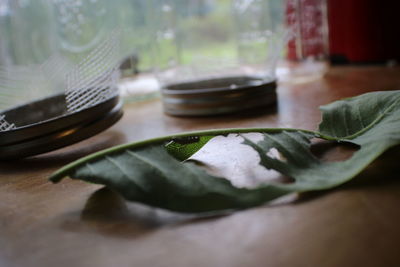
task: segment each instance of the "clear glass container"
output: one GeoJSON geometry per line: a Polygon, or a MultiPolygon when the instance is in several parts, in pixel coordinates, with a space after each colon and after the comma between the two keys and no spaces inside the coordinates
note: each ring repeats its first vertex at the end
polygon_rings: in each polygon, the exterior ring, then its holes
{"type": "Polygon", "coordinates": [[[275,70],[285,38],[286,31],[282,22],[283,18],[282,5],[281,1],[267,0],[182,1],[174,0],[152,0],[153,8],[154,56],[157,76],[162,88],[164,107],[167,113],[175,115],[207,115],[225,113],[268,104],[275,101],[275,70]]]}
{"type": "Polygon", "coordinates": [[[117,121],[122,115],[117,84],[119,73],[118,67],[121,56],[121,34],[117,27],[118,20],[113,20],[115,4],[105,0],[82,1],[78,0],[0,0],[0,159],[20,158],[45,152],[68,145],[89,137],[107,128],[117,121]]]}

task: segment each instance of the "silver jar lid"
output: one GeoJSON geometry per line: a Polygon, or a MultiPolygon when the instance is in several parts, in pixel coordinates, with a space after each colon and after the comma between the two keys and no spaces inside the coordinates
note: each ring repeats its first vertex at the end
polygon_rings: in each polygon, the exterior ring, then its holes
{"type": "Polygon", "coordinates": [[[248,109],[271,105],[276,102],[276,80],[266,81],[259,78],[249,77],[232,77],[212,79],[207,80],[167,85],[162,88],[162,98],[164,110],[167,114],[178,116],[203,116],[223,114],[241,111],[248,109]]]}
{"type": "Polygon", "coordinates": [[[8,160],[22,158],[47,152],[70,145],[90,137],[108,128],[120,119],[122,115],[122,103],[119,98],[119,96],[115,96],[105,101],[84,109],[71,113],[66,113],[65,98],[64,94],[59,94],[34,101],[2,112],[6,117],[12,120],[15,125],[22,125],[13,129],[0,132],[0,160],[8,160]]]}

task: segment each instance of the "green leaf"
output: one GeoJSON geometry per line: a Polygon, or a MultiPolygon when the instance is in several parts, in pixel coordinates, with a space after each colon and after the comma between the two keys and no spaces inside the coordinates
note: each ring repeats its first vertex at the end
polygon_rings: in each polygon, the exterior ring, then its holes
{"type": "Polygon", "coordinates": [[[302,192],[329,189],[348,181],[364,169],[372,160],[376,158],[379,154],[372,152],[380,148],[375,145],[370,147],[366,146],[355,152],[351,158],[345,161],[337,162],[324,162],[315,157],[310,151],[310,140],[317,135],[305,134],[301,132],[295,132],[283,131],[278,133],[263,133],[263,140],[255,144],[246,138],[244,143],[254,148],[260,157],[260,164],[269,169],[273,169],[285,175],[294,179],[294,183],[282,185],[282,188],[296,192],[302,192]],[[285,160],[274,159],[267,155],[266,151],[268,151],[272,148],[277,149],[283,156],[285,160]]]}
{"type": "Polygon", "coordinates": [[[287,193],[287,191],[273,187],[266,187],[254,190],[234,188],[228,180],[209,175],[203,170],[191,163],[182,164],[168,153],[162,145],[153,145],[148,147],[133,150],[129,149],[114,155],[106,155],[102,160],[91,163],[87,163],[74,171],[71,175],[72,177],[96,183],[104,184],[123,195],[127,199],[166,209],[183,212],[205,212],[217,210],[226,210],[250,207],[287,193]]]}
{"type": "Polygon", "coordinates": [[[399,103],[400,91],[371,93],[343,100],[321,107],[323,120],[320,125],[320,132],[316,132],[297,129],[227,129],[188,133],[164,137],[116,147],[94,154],[70,164],[52,175],[51,180],[56,183],[65,176],[90,182],[103,184],[119,193],[127,199],[170,210],[182,212],[214,212],[247,208],[263,204],[290,193],[329,189],[348,181],[360,172],[387,149],[400,143],[400,108],[399,103]],[[252,189],[234,187],[226,178],[212,176],[191,161],[179,162],[187,159],[200,149],[214,136],[236,133],[245,145],[252,147],[259,156],[259,164],[269,169],[276,170],[285,176],[293,178],[293,183],[284,184],[271,182],[252,189]],[[339,162],[323,162],[310,152],[311,142],[315,137],[336,142],[352,143],[360,148],[349,159],[339,162]],[[245,133],[259,133],[263,136],[260,141],[252,141],[245,133]],[[272,157],[269,152],[274,149],[280,152],[281,158],[272,157]]]}
{"type": "Polygon", "coordinates": [[[328,135],[339,141],[348,141],[362,146],[369,145],[374,142],[378,143],[377,145],[385,147],[392,146],[398,144],[400,139],[399,127],[400,125],[400,91],[385,91],[381,92],[374,92],[335,102],[321,107],[323,114],[323,119],[319,127],[320,132],[325,135],[328,135]]]}

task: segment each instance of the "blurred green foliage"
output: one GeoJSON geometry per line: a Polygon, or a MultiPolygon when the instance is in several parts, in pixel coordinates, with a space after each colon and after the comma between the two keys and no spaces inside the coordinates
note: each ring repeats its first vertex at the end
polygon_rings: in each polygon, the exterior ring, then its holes
{"type": "MultiPolygon", "coordinates": [[[[64,31],[66,26],[59,22],[64,19],[59,13],[59,4],[66,1],[58,0],[25,0],[23,1],[7,1],[0,13],[0,65],[13,64],[25,65],[42,63],[54,53],[62,53],[74,62],[78,62],[92,50],[94,46],[83,46],[81,50],[73,49],[64,43],[70,42],[86,44],[101,32],[105,35],[110,31],[116,28],[122,29],[121,52],[121,57],[130,56],[137,58],[137,68],[141,71],[151,69],[154,65],[167,66],[172,58],[177,59],[184,64],[192,61],[194,56],[200,54],[212,57],[230,57],[238,52],[237,41],[235,34],[237,23],[232,17],[232,0],[120,0],[116,1],[98,0],[85,1],[69,0],[80,4],[81,13],[71,19],[78,19],[81,14],[89,23],[78,23],[79,31],[72,30],[64,31]],[[159,26],[173,27],[175,32],[175,39],[161,38],[156,34],[159,26]],[[169,18],[160,13],[166,5],[170,5],[174,12],[169,18]],[[100,9],[105,9],[104,15],[97,15],[100,9]],[[95,9],[88,5],[95,5],[95,9]]],[[[280,23],[282,14],[282,1],[264,0],[268,7],[265,11],[264,24],[280,23]]],[[[253,49],[263,49],[258,46],[253,49]]]]}

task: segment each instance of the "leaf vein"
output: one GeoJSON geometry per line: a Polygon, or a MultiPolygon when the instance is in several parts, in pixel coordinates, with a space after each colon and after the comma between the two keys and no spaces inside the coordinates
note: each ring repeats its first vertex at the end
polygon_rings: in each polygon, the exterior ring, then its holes
{"type": "Polygon", "coordinates": [[[399,98],[390,105],[385,109],[382,110],[381,108],[379,111],[379,116],[367,126],[361,130],[351,135],[346,136],[339,139],[340,140],[348,139],[349,140],[353,139],[359,136],[367,131],[375,125],[381,120],[382,120],[385,115],[390,113],[393,108],[399,103],[400,99],[400,98],[399,98]]]}
{"type": "Polygon", "coordinates": [[[357,115],[361,124],[361,127],[364,128],[366,127],[364,123],[362,118],[360,109],[359,105],[356,105],[356,109],[357,115]]]}
{"type": "Polygon", "coordinates": [[[113,159],[110,157],[106,155],[105,158],[105,159],[118,169],[124,176],[130,180],[131,180],[130,175],[128,175],[124,169],[113,159]]]}

